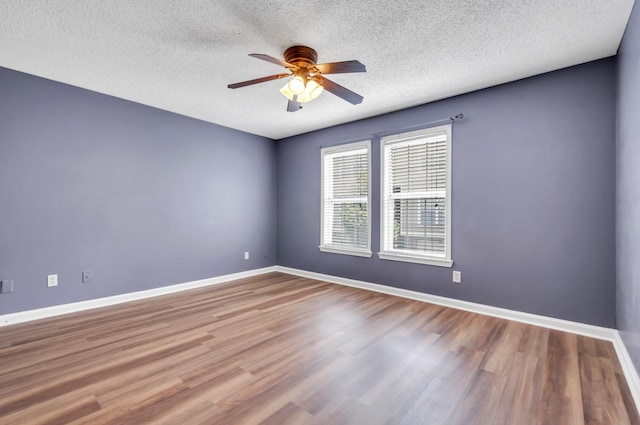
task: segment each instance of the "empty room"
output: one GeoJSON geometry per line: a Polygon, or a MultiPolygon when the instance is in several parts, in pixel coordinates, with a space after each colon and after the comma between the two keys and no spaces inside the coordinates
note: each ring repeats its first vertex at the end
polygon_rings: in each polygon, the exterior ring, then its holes
{"type": "Polygon", "coordinates": [[[640,6],[635,0],[537,1],[450,0],[381,2],[241,1],[0,1],[0,425],[215,424],[640,425],[640,6]]]}

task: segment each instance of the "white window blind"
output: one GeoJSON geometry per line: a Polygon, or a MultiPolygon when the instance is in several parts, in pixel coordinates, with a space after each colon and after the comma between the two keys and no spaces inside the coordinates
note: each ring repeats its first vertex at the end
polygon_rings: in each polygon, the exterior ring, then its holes
{"type": "Polygon", "coordinates": [[[452,266],[450,244],[450,156],[451,126],[449,125],[408,133],[390,136],[382,138],[382,189],[381,258],[448,266],[452,266]]]}
{"type": "Polygon", "coordinates": [[[330,252],[366,256],[370,256],[370,218],[369,209],[370,187],[370,143],[369,141],[322,149],[322,197],[321,250],[330,252]]]}

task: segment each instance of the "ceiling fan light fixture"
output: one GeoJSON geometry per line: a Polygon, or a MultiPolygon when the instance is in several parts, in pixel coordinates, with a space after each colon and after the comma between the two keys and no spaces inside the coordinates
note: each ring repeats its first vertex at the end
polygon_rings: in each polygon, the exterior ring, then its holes
{"type": "Polygon", "coordinates": [[[306,86],[305,81],[303,77],[299,75],[296,75],[289,83],[289,88],[292,93],[296,95],[301,95],[305,90],[306,86]]]}
{"type": "Polygon", "coordinates": [[[308,102],[312,100],[317,98],[322,92],[323,88],[318,82],[311,78],[307,83],[306,87],[303,93],[298,96],[298,101],[302,103],[308,102]]]}
{"type": "Polygon", "coordinates": [[[307,89],[310,93],[310,96],[312,100],[317,98],[323,91],[324,89],[325,88],[314,79],[311,79],[307,85],[307,89]]]}
{"type": "Polygon", "coordinates": [[[286,97],[290,100],[293,100],[294,93],[291,91],[289,82],[288,84],[287,82],[285,85],[280,88],[280,92],[286,97]]]}

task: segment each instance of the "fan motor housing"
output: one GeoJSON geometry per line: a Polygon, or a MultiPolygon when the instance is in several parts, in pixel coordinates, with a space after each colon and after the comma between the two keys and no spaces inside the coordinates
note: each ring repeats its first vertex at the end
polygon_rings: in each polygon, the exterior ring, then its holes
{"type": "Polygon", "coordinates": [[[318,56],[316,51],[310,47],[304,46],[292,46],[287,49],[284,53],[285,61],[291,64],[301,67],[307,68],[316,64],[318,56]]]}

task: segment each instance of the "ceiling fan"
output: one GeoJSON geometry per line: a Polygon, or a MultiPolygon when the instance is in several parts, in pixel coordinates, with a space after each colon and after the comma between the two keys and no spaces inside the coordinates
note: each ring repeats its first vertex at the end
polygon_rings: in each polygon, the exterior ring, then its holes
{"type": "Polygon", "coordinates": [[[265,54],[248,54],[250,56],[285,67],[289,72],[264,77],[228,85],[228,88],[233,89],[278,79],[294,77],[279,90],[289,99],[286,111],[295,112],[302,108],[301,103],[308,102],[318,97],[324,89],[354,105],[361,103],[363,99],[362,96],[324,77],[323,74],[366,72],[365,65],[356,60],[329,63],[317,64],[317,52],[312,48],[305,46],[293,46],[284,51],[284,61],[265,54]]]}

